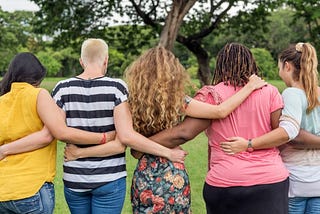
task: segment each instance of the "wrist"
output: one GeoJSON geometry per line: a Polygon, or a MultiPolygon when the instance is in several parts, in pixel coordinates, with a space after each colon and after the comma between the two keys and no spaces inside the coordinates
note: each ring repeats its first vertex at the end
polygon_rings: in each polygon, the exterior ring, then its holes
{"type": "Polygon", "coordinates": [[[247,147],[246,151],[250,153],[254,151],[254,148],[252,144],[252,140],[250,139],[248,139],[247,146],[247,147]]]}
{"type": "Polygon", "coordinates": [[[102,133],[102,137],[99,143],[100,144],[105,144],[107,141],[107,135],[104,131],[104,133],[102,133]]]}
{"type": "Polygon", "coordinates": [[[0,156],[2,156],[4,158],[9,155],[10,155],[10,153],[7,149],[7,147],[5,143],[4,145],[0,146],[0,156]]]}

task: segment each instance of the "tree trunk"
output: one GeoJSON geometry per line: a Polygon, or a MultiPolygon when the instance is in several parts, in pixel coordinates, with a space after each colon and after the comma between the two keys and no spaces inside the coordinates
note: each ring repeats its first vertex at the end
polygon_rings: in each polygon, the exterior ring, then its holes
{"type": "Polygon", "coordinates": [[[177,40],[186,47],[193,53],[194,53],[197,59],[198,65],[198,77],[202,86],[211,84],[211,75],[209,62],[210,62],[209,56],[206,50],[202,47],[200,42],[195,40],[183,40],[185,39],[179,37],[177,40]]]}
{"type": "Polygon", "coordinates": [[[174,42],[175,42],[181,25],[184,17],[188,12],[193,5],[195,4],[196,0],[174,0],[172,4],[172,6],[171,10],[168,15],[164,26],[162,30],[160,39],[159,44],[163,46],[168,50],[172,50],[174,46],[174,42]]]}
{"type": "Polygon", "coordinates": [[[167,16],[165,24],[162,30],[160,39],[159,44],[163,46],[168,50],[172,50],[174,46],[176,40],[188,48],[192,52],[194,53],[197,59],[199,68],[198,69],[198,77],[200,81],[201,85],[211,84],[211,79],[209,63],[209,57],[207,51],[201,47],[200,41],[192,40],[188,40],[181,38],[177,38],[180,27],[183,21],[184,16],[187,14],[191,7],[195,4],[196,0],[174,0],[172,6],[171,10],[167,16]]]}

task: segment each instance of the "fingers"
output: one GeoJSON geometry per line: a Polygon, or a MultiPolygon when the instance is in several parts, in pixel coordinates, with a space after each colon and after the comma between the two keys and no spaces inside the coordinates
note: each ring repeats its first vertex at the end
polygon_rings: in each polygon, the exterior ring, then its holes
{"type": "Polygon", "coordinates": [[[227,153],[225,154],[234,155],[235,154],[232,149],[231,145],[227,142],[223,142],[219,144],[221,145],[220,146],[223,152],[227,153]]]}

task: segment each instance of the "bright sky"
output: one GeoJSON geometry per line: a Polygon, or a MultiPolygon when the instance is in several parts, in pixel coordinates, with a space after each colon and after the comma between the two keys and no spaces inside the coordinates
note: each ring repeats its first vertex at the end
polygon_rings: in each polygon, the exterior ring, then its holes
{"type": "Polygon", "coordinates": [[[39,8],[35,3],[28,0],[0,0],[0,5],[3,11],[7,11],[11,12],[17,10],[22,10],[35,11],[39,9],[39,8]]]}

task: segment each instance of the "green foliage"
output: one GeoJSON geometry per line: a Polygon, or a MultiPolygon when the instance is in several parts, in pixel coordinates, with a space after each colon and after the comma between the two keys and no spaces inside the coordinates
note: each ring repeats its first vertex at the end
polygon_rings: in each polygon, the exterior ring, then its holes
{"type": "Polygon", "coordinates": [[[49,49],[46,51],[41,51],[36,54],[36,55],[40,61],[45,67],[47,70],[47,76],[50,77],[56,76],[60,70],[62,66],[62,65],[56,58],[54,52],[51,52],[53,51],[49,49]]]}
{"type": "Polygon", "coordinates": [[[308,32],[309,33],[306,39],[307,40],[311,43],[314,44],[317,49],[319,49],[320,47],[320,1],[318,0],[307,0],[309,1],[301,0],[287,0],[287,4],[293,8],[294,8],[295,12],[294,17],[295,17],[294,22],[295,23],[301,19],[303,19],[307,26],[308,32]]]}
{"type": "Polygon", "coordinates": [[[0,40],[0,72],[6,70],[11,60],[17,52],[21,44],[23,44],[27,41],[28,37],[28,33],[30,32],[30,25],[28,24],[30,20],[30,13],[21,11],[12,13],[6,12],[0,9],[0,29],[1,33],[0,40]]]}
{"type": "Polygon", "coordinates": [[[272,57],[269,51],[263,48],[252,48],[251,51],[261,72],[263,77],[267,79],[278,79],[277,67],[276,63],[272,57]]]}

